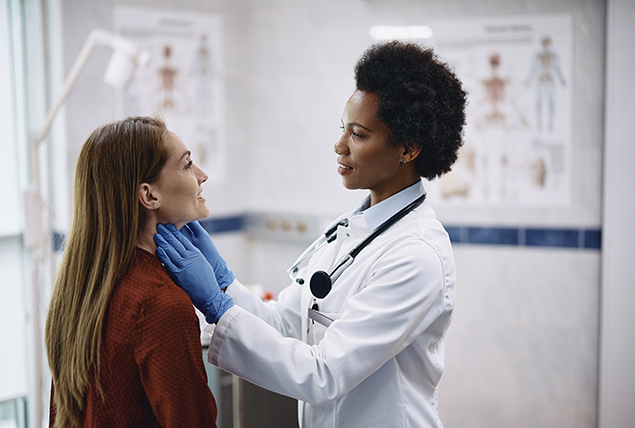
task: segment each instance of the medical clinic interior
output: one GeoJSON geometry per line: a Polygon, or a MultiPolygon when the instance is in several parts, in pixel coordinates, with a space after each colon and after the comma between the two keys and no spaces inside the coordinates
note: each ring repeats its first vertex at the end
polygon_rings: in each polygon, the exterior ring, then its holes
{"type": "MultiPolygon", "coordinates": [[[[633,143],[635,102],[635,0],[0,0],[0,121],[2,129],[0,171],[0,428],[37,428],[49,426],[52,377],[45,346],[47,312],[71,224],[75,166],[83,144],[95,127],[131,116],[159,115],[190,149],[192,159],[208,176],[202,186],[210,216],[199,221],[238,280],[263,300],[273,300],[292,282],[286,270],[339,214],[353,210],[368,192],[342,187],[334,145],[342,135],[342,110],[355,89],[354,70],[357,59],[370,45],[400,39],[429,47],[456,73],[468,95],[463,143],[451,172],[433,180],[422,179],[429,203],[450,237],[456,265],[456,302],[446,334],[443,374],[437,388],[439,418],[445,428],[632,428],[635,424],[635,147],[633,143]]],[[[217,408],[218,428],[298,428],[298,400],[266,389],[208,363],[209,332],[202,330],[200,355],[217,408]]]]}

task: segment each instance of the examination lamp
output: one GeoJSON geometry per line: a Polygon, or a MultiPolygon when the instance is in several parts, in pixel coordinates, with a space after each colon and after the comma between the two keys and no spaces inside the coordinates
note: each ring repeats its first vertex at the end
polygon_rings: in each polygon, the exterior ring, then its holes
{"type": "Polygon", "coordinates": [[[51,237],[52,233],[50,221],[52,208],[50,203],[43,211],[40,181],[39,149],[49,133],[54,119],[71,91],[94,48],[100,46],[110,47],[113,51],[103,79],[105,83],[119,90],[123,90],[135,79],[141,77],[150,60],[150,53],[142,49],[131,41],[119,35],[98,29],[91,32],[70,71],[65,81],[61,94],[51,109],[42,128],[32,133],[30,139],[30,155],[31,181],[24,193],[24,207],[26,215],[24,237],[24,244],[32,253],[32,277],[33,333],[35,362],[35,400],[34,407],[36,414],[34,427],[40,428],[42,418],[42,354],[40,322],[40,270],[51,257],[52,248],[45,248],[45,235],[51,237]]]}
{"type": "Polygon", "coordinates": [[[104,82],[116,89],[123,90],[136,78],[142,74],[150,60],[150,54],[131,41],[119,35],[105,31],[96,29],[91,31],[66,80],[61,94],[47,116],[44,126],[39,130],[32,134],[30,142],[31,183],[25,192],[25,200],[26,222],[24,241],[26,246],[37,253],[42,251],[44,242],[42,230],[42,208],[40,186],[38,149],[50,131],[54,119],[71,91],[94,48],[98,46],[107,46],[114,50],[103,78],[104,82]]]}

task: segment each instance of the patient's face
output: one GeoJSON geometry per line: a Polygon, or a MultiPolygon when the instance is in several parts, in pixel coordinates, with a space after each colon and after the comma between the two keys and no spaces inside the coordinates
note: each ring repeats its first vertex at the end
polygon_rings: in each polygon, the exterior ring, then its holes
{"type": "Polygon", "coordinates": [[[176,134],[170,132],[170,156],[159,176],[158,181],[152,186],[157,189],[161,204],[157,212],[160,223],[172,223],[178,228],[191,221],[207,218],[210,212],[206,205],[206,199],[201,196],[202,190],[201,185],[209,176],[193,163],[190,152],[183,142],[176,134]]]}

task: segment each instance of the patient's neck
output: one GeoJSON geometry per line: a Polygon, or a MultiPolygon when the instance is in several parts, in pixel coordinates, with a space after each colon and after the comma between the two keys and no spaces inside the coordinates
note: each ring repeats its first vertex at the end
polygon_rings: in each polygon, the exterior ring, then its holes
{"type": "Polygon", "coordinates": [[[152,254],[155,254],[157,246],[154,240],[154,236],[157,232],[156,228],[159,223],[159,220],[156,215],[152,212],[146,212],[145,214],[146,216],[143,228],[138,231],[136,246],[149,252],[152,254]]]}
{"type": "Polygon", "coordinates": [[[157,246],[154,240],[154,235],[156,231],[157,222],[146,222],[143,230],[140,230],[137,239],[136,246],[151,253],[151,254],[155,254],[157,246]]]}
{"type": "MultiPolygon", "coordinates": [[[[156,253],[157,246],[154,240],[154,236],[157,232],[157,224],[165,224],[170,221],[163,218],[161,218],[153,213],[148,213],[143,230],[139,230],[136,246],[149,252],[152,254],[156,253]]],[[[180,230],[185,223],[183,222],[174,222],[173,224],[180,230]]]]}

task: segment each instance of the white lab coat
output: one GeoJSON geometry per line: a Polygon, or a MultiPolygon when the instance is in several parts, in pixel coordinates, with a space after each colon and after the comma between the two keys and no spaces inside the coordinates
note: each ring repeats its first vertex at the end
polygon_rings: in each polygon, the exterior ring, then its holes
{"type": "Polygon", "coordinates": [[[320,269],[330,272],[336,262],[372,231],[377,225],[424,192],[422,184],[418,183],[376,206],[350,218],[348,227],[339,226],[337,240],[317,251],[298,275],[306,280],[302,286],[294,282],[281,292],[278,301],[264,303],[236,280],[227,290],[237,304],[221,317],[214,330],[208,356],[209,362],[269,390],[298,399],[300,424],[302,428],[357,427],[443,427],[437,413],[437,387],[444,368],[443,336],[450,322],[455,298],[455,266],[449,238],[427,201],[391,227],[360,252],[354,262],[334,284],[331,293],[318,301],[319,310],[335,320],[328,328],[307,319],[307,310],[315,302],[308,286],[312,272],[320,269]]]}

